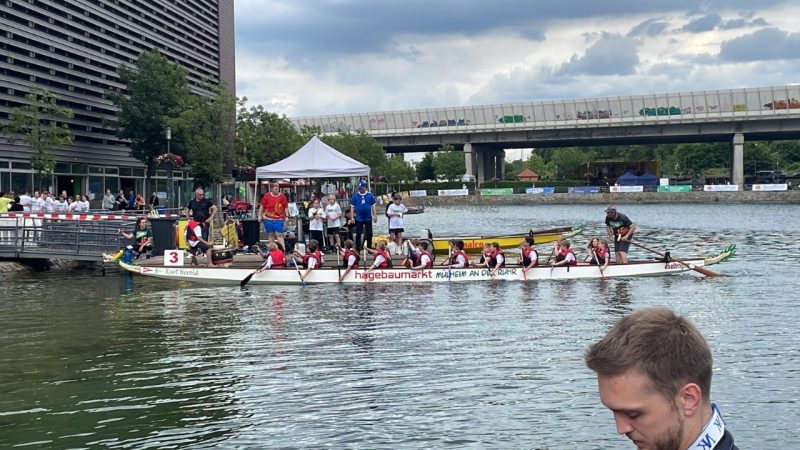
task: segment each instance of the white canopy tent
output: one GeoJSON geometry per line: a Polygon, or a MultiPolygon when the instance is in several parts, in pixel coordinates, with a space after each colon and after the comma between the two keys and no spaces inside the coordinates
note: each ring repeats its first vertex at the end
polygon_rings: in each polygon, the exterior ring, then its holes
{"type": "Polygon", "coordinates": [[[258,201],[258,192],[261,180],[270,179],[328,178],[367,177],[367,182],[369,187],[370,167],[359,162],[345,155],[326,144],[315,135],[306,144],[291,155],[284,159],[275,163],[257,168],[254,192],[254,203],[258,201]]]}
{"type": "Polygon", "coordinates": [[[317,178],[340,178],[364,176],[368,177],[370,173],[370,167],[359,162],[345,155],[321,141],[318,137],[314,135],[304,146],[288,157],[270,165],[256,168],[256,182],[260,179],[278,179],[317,178]]]}

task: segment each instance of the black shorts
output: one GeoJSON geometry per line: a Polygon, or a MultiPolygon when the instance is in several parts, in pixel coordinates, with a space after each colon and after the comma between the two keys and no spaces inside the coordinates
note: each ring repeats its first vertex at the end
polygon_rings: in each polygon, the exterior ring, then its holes
{"type": "Polygon", "coordinates": [[[340,230],[340,228],[338,227],[328,227],[327,230],[327,234],[332,235],[334,235],[339,234],[340,230]]]}
{"type": "Polygon", "coordinates": [[[392,228],[394,229],[389,229],[389,233],[391,234],[402,233],[404,232],[404,229],[402,228],[392,228]]]}
{"type": "Polygon", "coordinates": [[[615,252],[620,252],[627,253],[629,250],[630,245],[630,241],[626,240],[620,240],[615,242],[615,252]]]}
{"type": "Polygon", "coordinates": [[[190,253],[193,254],[204,253],[211,248],[210,246],[205,244],[201,242],[198,242],[195,247],[190,247],[190,253]]]}

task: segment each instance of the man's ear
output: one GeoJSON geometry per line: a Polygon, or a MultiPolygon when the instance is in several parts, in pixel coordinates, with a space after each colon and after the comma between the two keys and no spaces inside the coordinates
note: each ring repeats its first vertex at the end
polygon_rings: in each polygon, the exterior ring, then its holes
{"type": "Polygon", "coordinates": [[[703,400],[701,388],[696,383],[687,383],[679,390],[677,398],[677,405],[686,417],[690,417],[698,413],[702,404],[703,400]]]}

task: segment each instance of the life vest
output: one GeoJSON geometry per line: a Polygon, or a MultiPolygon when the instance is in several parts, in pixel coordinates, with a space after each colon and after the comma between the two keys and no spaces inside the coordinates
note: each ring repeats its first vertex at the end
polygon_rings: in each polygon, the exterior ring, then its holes
{"type": "Polygon", "coordinates": [[[607,247],[605,247],[601,249],[596,249],[594,250],[598,260],[600,264],[603,264],[608,257],[609,255],[609,251],[607,247]]]}
{"type": "Polygon", "coordinates": [[[416,264],[414,265],[419,265],[421,264],[421,260],[423,255],[427,255],[429,259],[429,260],[423,268],[428,269],[432,267],[432,265],[433,257],[431,253],[424,250],[420,250],[418,255],[416,259],[416,264]]]}
{"type": "Polygon", "coordinates": [[[464,268],[467,268],[469,265],[469,261],[466,254],[463,250],[458,250],[456,251],[451,253],[450,259],[450,263],[451,265],[459,263],[458,262],[458,256],[460,255],[464,258],[465,262],[464,264],[464,268]]]}
{"type": "Polygon", "coordinates": [[[307,253],[303,256],[302,264],[304,268],[308,268],[308,263],[311,258],[314,258],[317,262],[315,269],[322,267],[322,261],[321,254],[319,250],[315,250],[315,251],[307,253]]]}
{"type": "Polygon", "coordinates": [[[354,266],[358,268],[359,258],[360,260],[358,253],[352,249],[345,249],[345,251],[343,257],[343,267],[347,268],[348,266],[348,262],[350,258],[350,256],[354,256],[355,257],[355,261],[354,266]]]}
{"type": "Polygon", "coordinates": [[[522,257],[522,265],[527,267],[527,266],[531,264],[532,260],[530,256],[535,255],[536,259],[534,265],[538,265],[538,253],[531,247],[530,246],[527,250],[523,250],[521,253],[522,257]]]}
{"type": "Polygon", "coordinates": [[[566,249],[562,249],[560,253],[556,257],[556,262],[558,262],[562,261],[566,259],[567,255],[571,254],[573,255],[573,259],[569,262],[569,265],[577,265],[577,260],[574,256],[574,252],[570,249],[564,248],[566,249]]]}
{"type": "Polygon", "coordinates": [[[281,268],[285,267],[286,263],[285,256],[284,252],[279,249],[269,251],[269,255],[272,259],[272,264],[271,268],[281,268]]]}
{"type": "Polygon", "coordinates": [[[391,258],[386,250],[376,249],[375,252],[376,253],[376,257],[379,255],[383,257],[385,260],[376,267],[380,268],[386,268],[390,267],[390,264],[391,258]]]}
{"type": "Polygon", "coordinates": [[[198,237],[194,234],[194,228],[199,225],[201,228],[201,234],[205,235],[205,227],[208,225],[204,222],[197,222],[192,219],[187,223],[185,230],[185,238],[187,242],[191,242],[198,241],[198,237]]]}
{"type": "MultiPolygon", "coordinates": [[[[488,255],[488,262],[487,266],[491,268],[493,268],[497,267],[497,259],[498,255],[503,255],[504,253],[505,252],[501,249],[497,249],[499,250],[494,251],[488,255]]],[[[503,257],[503,263],[499,266],[504,268],[505,264],[505,257],[503,257]]]]}

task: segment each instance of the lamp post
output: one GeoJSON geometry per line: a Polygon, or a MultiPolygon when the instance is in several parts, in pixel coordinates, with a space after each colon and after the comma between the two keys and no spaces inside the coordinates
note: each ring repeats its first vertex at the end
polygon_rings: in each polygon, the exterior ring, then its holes
{"type": "MultiPolygon", "coordinates": [[[[172,167],[168,167],[167,174],[167,208],[172,208],[172,167]]],[[[171,135],[171,127],[166,127],[167,152],[167,155],[171,153],[170,149],[171,135]]]]}

